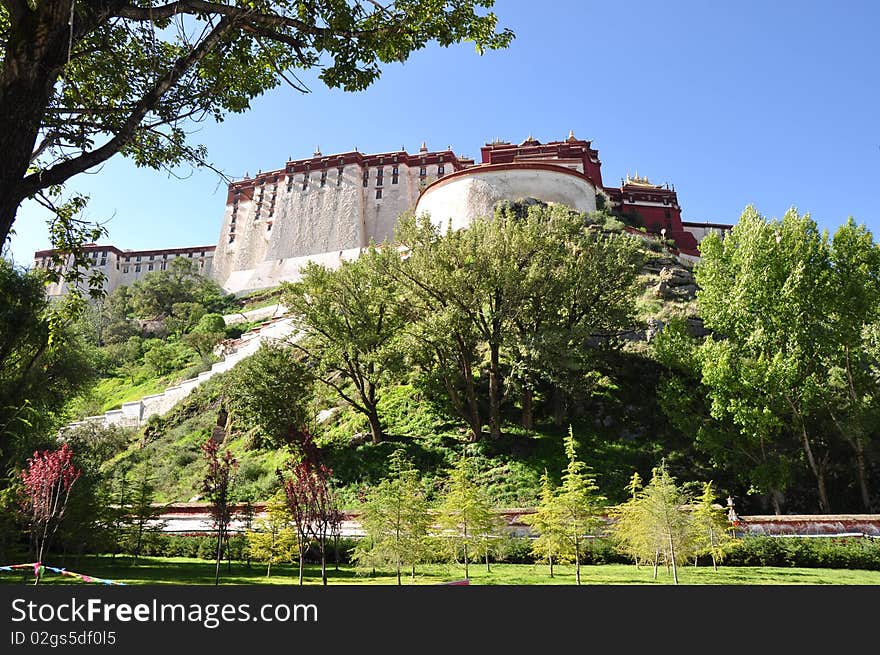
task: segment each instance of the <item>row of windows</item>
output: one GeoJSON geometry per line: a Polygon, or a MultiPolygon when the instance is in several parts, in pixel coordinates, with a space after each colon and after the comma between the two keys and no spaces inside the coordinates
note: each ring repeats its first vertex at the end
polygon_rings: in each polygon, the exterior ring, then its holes
{"type": "MultiPolygon", "coordinates": [[[[138,273],[142,272],[142,264],[134,264],[134,272],[138,273]]],[[[131,267],[125,264],[122,269],[123,274],[129,274],[131,267]]],[[[147,266],[147,271],[154,271],[157,264],[149,263],[147,266]]],[[[157,270],[167,270],[167,262],[163,262],[158,266],[161,267],[157,270]]],[[[199,265],[200,268],[204,268],[204,262],[200,260],[199,265]]],[[[117,267],[118,270],[118,264],[117,267]]]]}
{"type": "MultiPolygon", "coordinates": [[[[143,257],[139,255],[134,258],[134,262],[141,262],[143,257]]],[[[157,255],[149,255],[148,261],[154,261],[157,255]]],[[[126,256],[124,260],[126,263],[130,263],[131,259],[131,256],[126,256]]],[[[163,260],[168,260],[168,254],[164,253],[161,258],[163,260]]],[[[186,256],[190,258],[194,257],[194,252],[189,252],[186,256]]],[[[205,257],[206,253],[203,251],[196,256],[201,257],[205,257]]],[[[183,253],[178,255],[172,255],[172,259],[178,256],[183,256],[183,253]]]]}

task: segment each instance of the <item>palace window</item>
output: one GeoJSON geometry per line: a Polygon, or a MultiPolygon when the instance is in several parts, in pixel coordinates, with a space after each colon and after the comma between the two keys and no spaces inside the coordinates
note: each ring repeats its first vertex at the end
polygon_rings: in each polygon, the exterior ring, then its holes
{"type": "Polygon", "coordinates": [[[437,170],[438,176],[443,176],[445,171],[444,164],[443,166],[442,164],[438,166],[438,172],[437,170]]]}
{"type": "Polygon", "coordinates": [[[273,223],[269,222],[267,224],[267,231],[271,231],[272,229],[272,224],[273,223]]]}
{"type": "Polygon", "coordinates": [[[138,263],[135,267],[135,273],[137,273],[141,272],[141,265],[139,264],[138,263]]]}
{"type": "Polygon", "coordinates": [[[123,266],[123,273],[126,274],[129,272],[129,267],[127,266],[123,266]]]}
{"type": "Polygon", "coordinates": [[[365,169],[363,173],[363,185],[364,187],[368,187],[369,183],[369,170],[365,169]]]}
{"type": "Polygon", "coordinates": [[[233,243],[235,240],[235,236],[234,234],[230,234],[229,236],[228,243],[233,243]]]}
{"type": "Polygon", "coordinates": [[[377,171],[377,186],[382,186],[383,184],[383,170],[384,169],[380,168],[377,171]]]}
{"type": "Polygon", "coordinates": [[[326,187],[327,173],[326,169],[322,171],[321,178],[320,187],[326,187]]]}
{"type": "Polygon", "coordinates": [[[339,167],[338,170],[337,182],[337,186],[341,186],[342,185],[344,169],[343,167],[339,167]]]}
{"type": "Polygon", "coordinates": [[[382,190],[381,188],[377,188],[376,191],[376,199],[381,199],[382,197],[382,190]]]}
{"type": "Polygon", "coordinates": [[[152,263],[148,265],[148,269],[149,271],[153,271],[154,266],[152,263]]]}
{"type": "Polygon", "coordinates": [[[302,186],[302,191],[306,191],[308,187],[309,175],[308,171],[304,173],[304,174],[302,186]]]}
{"type": "Polygon", "coordinates": [[[161,270],[163,270],[163,271],[167,269],[167,263],[163,262],[161,265],[161,270]]]}
{"type": "Polygon", "coordinates": [[[424,178],[427,174],[427,170],[425,166],[422,166],[420,169],[420,177],[424,178]]]}

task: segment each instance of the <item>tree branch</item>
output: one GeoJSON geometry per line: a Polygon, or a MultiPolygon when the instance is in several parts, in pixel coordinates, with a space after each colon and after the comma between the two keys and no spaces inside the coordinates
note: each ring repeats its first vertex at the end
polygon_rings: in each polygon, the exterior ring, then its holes
{"type": "Polygon", "coordinates": [[[174,66],[141,98],[130,115],[113,137],[101,147],[56,165],[46,170],[40,171],[27,176],[22,181],[22,191],[24,196],[30,196],[39,189],[63,182],[69,178],[107,160],[129,141],[142,120],[159,101],[165,93],[179,81],[183,74],[201,60],[215,47],[222,37],[234,27],[236,20],[224,17],[196,48],[186,55],[178,59],[174,66]]]}
{"type": "Polygon", "coordinates": [[[317,36],[326,36],[330,35],[352,37],[375,34],[376,30],[353,30],[342,32],[316,26],[288,16],[258,13],[253,10],[204,0],[181,0],[160,6],[151,8],[127,4],[115,11],[117,16],[138,21],[151,21],[167,19],[179,14],[215,14],[227,17],[242,19],[249,24],[270,27],[285,27],[294,29],[302,33],[317,36]]]}

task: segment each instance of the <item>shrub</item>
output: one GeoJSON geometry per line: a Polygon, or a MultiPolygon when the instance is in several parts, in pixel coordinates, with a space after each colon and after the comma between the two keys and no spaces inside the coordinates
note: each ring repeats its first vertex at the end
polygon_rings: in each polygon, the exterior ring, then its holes
{"type": "Polygon", "coordinates": [[[834,568],[880,570],[880,540],[873,540],[869,538],[843,538],[746,536],[726,557],[724,563],[730,566],[773,566],[777,567],[834,568]]]}

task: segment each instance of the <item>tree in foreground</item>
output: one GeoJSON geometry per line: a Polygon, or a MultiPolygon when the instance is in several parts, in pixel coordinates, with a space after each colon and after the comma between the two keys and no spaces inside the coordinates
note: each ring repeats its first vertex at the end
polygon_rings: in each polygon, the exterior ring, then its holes
{"type": "Polygon", "coordinates": [[[265,516],[255,521],[254,530],[247,531],[247,538],[250,556],[259,561],[267,561],[267,569],[266,578],[270,577],[273,564],[285,561],[293,561],[298,552],[296,531],[292,526],[292,517],[288,509],[286,499],[277,494],[267,502],[265,516]]]}
{"type": "MultiPolygon", "coordinates": [[[[73,452],[66,442],[58,450],[52,451],[47,450],[35,452],[32,458],[28,459],[26,468],[21,472],[24,489],[24,509],[30,519],[32,542],[37,564],[41,563],[49,543],[63,518],[71,490],[81,473],[72,463],[73,452]]],[[[35,576],[35,584],[39,583],[39,570],[35,576]]]]}
{"type": "Polygon", "coordinates": [[[402,567],[409,566],[414,579],[416,564],[423,560],[426,550],[430,520],[427,502],[419,480],[418,473],[406,459],[402,450],[398,449],[389,456],[390,476],[384,479],[368,493],[362,508],[361,524],[366,536],[358,542],[355,552],[355,558],[361,568],[369,568],[390,564],[395,568],[398,586],[402,584],[401,573],[402,567]]]}
{"type": "Polygon", "coordinates": [[[555,489],[546,469],[541,478],[541,488],[539,500],[534,513],[524,516],[522,520],[538,534],[532,542],[531,551],[534,556],[540,560],[548,562],[550,578],[554,578],[554,564],[559,561],[560,554],[564,548],[563,543],[565,537],[561,529],[560,522],[556,516],[557,510],[555,502],[555,489]]]}
{"type": "Polygon", "coordinates": [[[576,584],[581,585],[581,563],[588,538],[595,536],[601,525],[605,498],[598,493],[598,488],[586,464],[578,459],[576,451],[577,445],[571,427],[564,442],[568,462],[559,487],[553,488],[546,471],[542,477],[540,499],[535,513],[524,519],[539,534],[532,546],[533,554],[549,562],[551,578],[553,576],[553,560],[575,562],[576,584]]]}
{"type": "Polygon", "coordinates": [[[581,563],[584,547],[589,537],[594,537],[602,524],[602,514],[606,499],[598,493],[598,488],[586,464],[577,458],[576,444],[571,427],[565,441],[565,449],[568,463],[562,478],[562,483],[553,500],[554,510],[551,515],[558,523],[563,549],[559,554],[575,562],[577,585],[581,584],[581,563]]]}
{"type": "Polygon", "coordinates": [[[677,566],[691,557],[694,551],[694,531],[688,507],[692,499],[676,482],[663,463],[654,469],[650,482],[644,487],[640,486],[640,480],[634,476],[630,489],[632,496],[628,501],[615,508],[613,512],[615,519],[612,529],[622,551],[630,555],[637,564],[650,562],[653,566],[653,577],[656,578],[659,564],[663,563],[672,570],[674,582],[678,584],[677,566]]]}
{"type": "Polygon", "coordinates": [[[440,533],[445,550],[453,561],[463,561],[465,568],[465,578],[469,580],[469,562],[473,559],[484,558],[488,572],[490,554],[494,543],[498,540],[499,521],[493,510],[491,499],[485,487],[478,482],[476,469],[472,461],[464,455],[450,473],[447,490],[438,509],[440,533]]]}
{"type": "Polygon", "coordinates": [[[311,436],[307,434],[305,438],[287,463],[288,477],[279,469],[276,474],[285,492],[289,512],[296,532],[299,566],[299,584],[303,585],[305,555],[309,543],[314,540],[318,547],[320,555],[322,584],[327,585],[326,558],[326,550],[328,541],[333,535],[341,519],[331,482],[332,472],[321,460],[320,453],[311,436]]]}
{"type": "Polygon", "coordinates": [[[219,444],[210,436],[201,448],[207,464],[207,470],[203,479],[202,488],[203,497],[210,503],[210,511],[217,534],[215,585],[219,585],[219,572],[223,546],[228,540],[229,526],[232,519],[232,510],[230,500],[230,490],[233,480],[234,473],[238,465],[237,461],[227,448],[221,456],[219,452],[219,444]]]}
{"type": "Polygon", "coordinates": [[[700,555],[707,555],[711,557],[713,569],[717,571],[717,565],[737,542],[731,531],[730,523],[723,509],[716,503],[717,497],[712,483],[708,482],[703,485],[702,492],[691,514],[691,520],[693,532],[695,559],[700,555]]]}
{"type": "Polygon", "coordinates": [[[319,70],[317,77],[328,87],[352,91],[363,90],[380,76],[382,64],[405,61],[414,52],[435,41],[443,47],[468,40],[480,51],[507,47],[513,36],[509,29],[497,33],[494,13],[477,14],[493,0],[402,0],[386,3],[327,1],[306,3],[290,0],[267,2],[180,0],[154,5],[125,1],[7,0],[0,4],[0,51],[3,57],[0,78],[0,205],[0,244],[6,242],[22,200],[39,196],[51,210],[68,179],[98,166],[119,152],[139,165],[161,170],[184,163],[207,164],[205,148],[186,142],[193,124],[208,118],[221,121],[226,113],[247,111],[251,99],[284,82],[302,92],[309,91],[296,72],[319,70]]]}
{"type": "Polygon", "coordinates": [[[154,504],[156,488],[155,481],[148,466],[145,466],[131,493],[131,503],[126,512],[125,520],[129,528],[128,542],[133,558],[133,564],[136,565],[141,552],[145,537],[161,532],[164,522],[158,520],[163,508],[154,504]]]}

